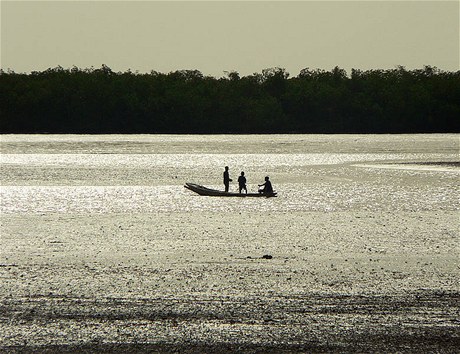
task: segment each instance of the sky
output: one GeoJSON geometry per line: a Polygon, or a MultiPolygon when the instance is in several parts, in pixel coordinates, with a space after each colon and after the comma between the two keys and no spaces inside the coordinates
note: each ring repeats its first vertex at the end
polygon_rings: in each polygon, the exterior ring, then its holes
{"type": "Polygon", "coordinates": [[[459,1],[216,1],[9,1],[1,0],[1,69],[22,72],[40,71],[59,66],[66,68],[74,66],[81,68],[108,66],[114,71],[167,72],[179,70],[200,70],[203,74],[218,77],[225,76],[225,72],[236,71],[242,75],[249,75],[267,68],[278,67],[284,68],[294,77],[304,68],[331,70],[336,65],[350,72],[351,68],[362,69],[390,69],[400,65],[413,69],[429,65],[450,71],[459,70],[459,1]]]}

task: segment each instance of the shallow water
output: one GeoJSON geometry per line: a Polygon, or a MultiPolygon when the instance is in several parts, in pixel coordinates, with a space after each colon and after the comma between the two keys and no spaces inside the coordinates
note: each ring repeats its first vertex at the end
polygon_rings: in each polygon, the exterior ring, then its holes
{"type": "MultiPolygon", "coordinates": [[[[209,211],[269,211],[280,212],[303,211],[378,210],[433,210],[438,209],[458,210],[459,190],[458,181],[460,167],[439,165],[421,166],[416,163],[458,161],[458,135],[375,135],[351,136],[303,135],[215,136],[140,135],[128,136],[5,135],[1,141],[1,209],[2,214],[55,212],[60,213],[94,213],[209,211]],[[198,197],[182,187],[185,182],[192,182],[220,189],[222,172],[225,165],[229,165],[232,179],[236,180],[241,170],[245,170],[249,191],[257,191],[257,183],[262,183],[265,175],[270,175],[273,184],[279,195],[275,200],[234,200],[198,197]]],[[[238,189],[234,182],[231,189],[238,189]]]]}

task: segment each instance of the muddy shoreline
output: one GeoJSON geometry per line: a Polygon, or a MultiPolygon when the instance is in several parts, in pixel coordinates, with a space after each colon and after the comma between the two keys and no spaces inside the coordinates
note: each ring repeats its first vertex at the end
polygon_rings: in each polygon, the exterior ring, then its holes
{"type": "Polygon", "coordinates": [[[3,286],[0,292],[0,351],[8,353],[114,353],[204,353],[399,352],[455,352],[460,344],[459,308],[460,304],[456,211],[378,213],[357,211],[352,212],[319,213],[313,212],[272,215],[269,224],[263,224],[264,214],[252,214],[250,222],[238,214],[229,214],[223,219],[221,213],[192,213],[129,215],[75,215],[71,217],[60,215],[2,216],[2,229],[10,236],[2,239],[6,252],[0,268],[3,286]],[[156,235],[154,239],[146,239],[146,230],[156,235]],[[28,225],[36,226],[25,233],[28,225]]]}
{"type": "Polygon", "coordinates": [[[130,353],[153,352],[163,353],[236,352],[257,353],[336,352],[392,352],[396,351],[413,352],[456,352],[460,344],[458,309],[460,305],[460,293],[425,289],[398,296],[380,296],[340,294],[305,294],[301,297],[243,298],[238,300],[218,297],[203,299],[190,298],[164,299],[79,299],[56,296],[39,296],[27,299],[2,299],[2,319],[9,318],[15,330],[28,330],[34,345],[25,343],[2,347],[2,351],[8,353],[29,353],[126,352],[130,353]],[[56,336],[65,337],[67,344],[55,344],[48,334],[54,330],[56,336]]]}

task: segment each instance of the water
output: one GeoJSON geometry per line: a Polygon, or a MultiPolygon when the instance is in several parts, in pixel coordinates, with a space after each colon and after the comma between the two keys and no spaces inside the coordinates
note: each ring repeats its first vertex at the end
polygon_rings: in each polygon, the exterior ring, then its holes
{"type": "MultiPolygon", "coordinates": [[[[263,135],[243,136],[221,135],[206,136],[170,135],[113,135],[109,136],[41,135],[6,135],[1,138],[1,209],[2,214],[43,213],[125,213],[207,211],[249,212],[271,211],[276,212],[370,210],[459,210],[459,168],[452,165],[438,164],[423,165],[419,163],[458,161],[458,135],[263,135]],[[193,182],[215,188],[222,189],[221,175],[225,165],[230,165],[231,177],[235,180],[243,169],[248,179],[248,191],[257,191],[257,183],[262,183],[265,175],[269,175],[280,197],[267,200],[207,198],[199,197],[182,188],[185,182],[193,182]]],[[[238,189],[234,182],[231,188],[238,189]]]]}
{"type": "Polygon", "coordinates": [[[217,348],[232,343],[262,350],[302,345],[308,353],[315,342],[322,351],[348,351],[343,343],[359,343],[359,352],[398,352],[426,337],[434,352],[452,351],[458,341],[459,258],[459,220],[460,198],[459,135],[433,135],[278,135],[244,136],[115,135],[111,136],[1,135],[0,180],[0,280],[0,351],[12,345],[32,351],[53,346],[55,353],[69,345],[84,345],[97,351],[110,343],[125,344],[127,349],[150,351],[169,345],[178,352],[188,351],[192,342],[217,348]],[[268,174],[279,195],[275,198],[218,198],[198,196],[182,186],[187,181],[222,189],[222,172],[227,164],[234,181],[243,169],[248,179],[248,189],[253,192],[268,174]],[[444,338],[438,340],[441,326],[444,338]]]}

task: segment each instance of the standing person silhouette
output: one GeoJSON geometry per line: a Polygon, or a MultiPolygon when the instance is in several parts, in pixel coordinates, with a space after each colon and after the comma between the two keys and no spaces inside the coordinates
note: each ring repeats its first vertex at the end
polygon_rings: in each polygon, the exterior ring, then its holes
{"type": "Polygon", "coordinates": [[[263,189],[259,189],[259,193],[268,194],[274,193],[273,192],[273,188],[268,176],[266,176],[265,179],[265,183],[258,185],[260,187],[264,187],[263,189]]]}
{"type": "Polygon", "coordinates": [[[241,174],[238,178],[239,188],[239,192],[241,195],[243,188],[245,191],[247,195],[246,178],[244,175],[244,172],[241,172],[241,174]]]}
{"type": "Polygon", "coordinates": [[[225,192],[228,192],[229,190],[229,184],[232,180],[231,178],[230,180],[228,169],[229,171],[229,167],[227,166],[225,166],[225,170],[223,174],[223,181],[225,188],[225,192]]]}

